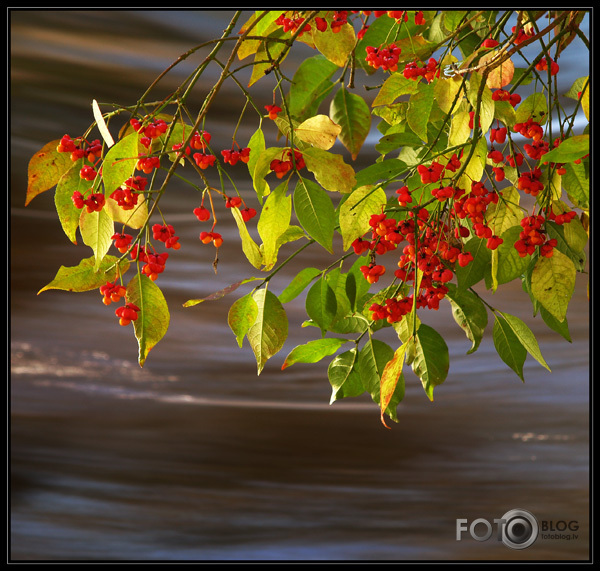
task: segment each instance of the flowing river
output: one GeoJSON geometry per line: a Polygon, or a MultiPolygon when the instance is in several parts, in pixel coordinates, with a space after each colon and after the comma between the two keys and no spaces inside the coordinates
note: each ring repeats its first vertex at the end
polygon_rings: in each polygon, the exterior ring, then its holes
{"type": "MultiPolygon", "coordinates": [[[[569,311],[570,344],[531,315],[531,304],[519,286],[510,286],[493,295],[493,305],[523,318],[535,333],[552,373],[528,357],[524,383],[499,360],[491,340],[491,325],[477,353],[466,355],[470,345],[445,306],[426,318],[447,340],[451,355],[450,373],[430,403],[417,379],[408,371],[406,398],[398,409],[399,421],[384,429],[376,406],[367,397],[329,404],[330,390],[324,363],[279,369],[291,347],[315,337],[303,327],[303,301],[300,297],[286,306],[291,325],[287,344],[258,377],[249,346],[239,349],[226,321],[229,307],[244,288],[224,298],[184,310],[182,303],[256,274],[242,256],[232,224],[223,221],[224,240],[217,276],[212,271],[213,248],[198,243],[199,223],[191,213],[197,197],[176,187],[164,206],[184,245],[169,258],[168,271],[159,278],[172,314],[168,335],[153,349],[143,370],[137,364],[137,345],[130,328],[119,328],[113,310],[104,306],[98,293],[37,292],[53,278],[60,265],[75,265],[87,254],[83,245],[76,247],[67,240],[53,211],[53,191],[39,196],[24,209],[28,158],[46,143],[67,133],[77,136],[92,122],[91,101],[134,103],[151,81],[186,49],[221,33],[227,22],[226,12],[32,11],[11,11],[11,122],[10,383],[11,553],[12,560],[258,561],[343,560],[587,560],[589,555],[589,407],[590,391],[588,275],[580,275],[569,311]],[[526,550],[511,549],[495,538],[477,542],[465,531],[457,541],[457,519],[494,521],[513,509],[529,510],[540,524],[539,539],[526,550]]],[[[217,140],[228,141],[238,119],[233,86],[217,102],[207,128],[217,140]]],[[[284,273],[288,279],[304,264],[328,263],[315,248],[305,252],[284,273]]],[[[565,57],[560,66],[575,79],[588,71],[565,57]]],[[[192,69],[184,67],[169,84],[171,88],[192,69]]],[[[272,284],[277,294],[286,283],[272,284]]]]}

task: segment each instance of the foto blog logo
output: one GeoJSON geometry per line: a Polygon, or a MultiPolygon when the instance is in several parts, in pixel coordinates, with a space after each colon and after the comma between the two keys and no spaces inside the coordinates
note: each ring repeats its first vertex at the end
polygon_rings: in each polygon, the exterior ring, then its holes
{"type": "Polygon", "coordinates": [[[495,518],[492,522],[483,518],[478,518],[470,522],[466,519],[462,518],[456,520],[456,540],[461,541],[464,533],[468,533],[473,540],[480,541],[486,541],[492,537],[495,531],[496,539],[511,549],[524,549],[531,546],[537,539],[539,531],[538,522],[534,515],[524,509],[511,509],[500,518],[495,518]]]}

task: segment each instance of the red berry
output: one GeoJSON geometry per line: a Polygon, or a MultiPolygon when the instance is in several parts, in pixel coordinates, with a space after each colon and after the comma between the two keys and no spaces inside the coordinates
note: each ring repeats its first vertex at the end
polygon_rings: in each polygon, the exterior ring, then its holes
{"type": "Polygon", "coordinates": [[[206,208],[202,206],[201,206],[194,209],[193,212],[200,221],[208,221],[210,218],[210,211],[206,208]]]}

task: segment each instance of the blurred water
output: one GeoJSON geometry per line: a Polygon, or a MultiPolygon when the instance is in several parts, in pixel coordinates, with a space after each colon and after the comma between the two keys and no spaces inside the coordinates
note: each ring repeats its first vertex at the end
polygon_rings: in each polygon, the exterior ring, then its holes
{"type": "MultiPolygon", "coordinates": [[[[137,345],[130,331],[116,326],[113,311],[102,305],[95,292],[80,294],[52,291],[36,295],[62,265],[75,265],[84,256],[66,240],[53,213],[52,193],[43,194],[23,209],[28,158],[43,144],[66,133],[77,134],[91,122],[90,103],[93,98],[103,102],[133,103],[155,76],[191,46],[220,33],[228,20],[223,12],[189,11],[19,11],[11,13],[11,464],[12,472],[11,551],[16,560],[475,560],[548,560],[587,559],[589,546],[589,310],[585,292],[587,276],[578,276],[578,289],[570,308],[571,345],[531,317],[527,296],[516,286],[493,296],[494,305],[524,318],[536,335],[552,374],[528,358],[524,385],[499,360],[488,336],[475,355],[466,355],[469,344],[445,310],[426,317],[448,340],[451,353],[451,373],[430,404],[416,379],[409,375],[406,400],[399,408],[399,423],[387,431],[381,426],[376,407],[365,397],[328,406],[330,390],[323,365],[295,365],[281,374],[282,359],[293,346],[313,338],[312,332],[299,327],[304,316],[301,298],[285,306],[292,324],[288,343],[258,378],[248,346],[240,350],[226,324],[227,309],[242,289],[221,300],[184,310],[180,304],[191,297],[201,297],[257,272],[245,262],[234,240],[225,240],[216,277],[211,269],[213,252],[197,243],[198,223],[189,214],[196,198],[176,187],[163,205],[185,246],[169,258],[169,272],[160,278],[172,313],[168,336],[153,350],[143,370],[136,363],[137,345]],[[498,518],[512,508],[528,509],[541,521],[578,521],[577,538],[539,538],[531,548],[516,552],[495,541],[456,540],[456,518],[498,518]]],[[[233,86],[216,103],[208,130],[226,142],[236,121],[233,86]]],[[[328,263],[316,250],[304,252],[282,275],[289,278],[304,264],[328,263]]],[[[588,72],[566,57],[560,64],[574,79],[588,72]]],[[[192,69],[184,66],[164,89],[172,88],[192,69]]],[[[262,87],[269,103],[271,84],[262,87]]],[[[286,281],[272,284],[277,294],[286,281]]]]}

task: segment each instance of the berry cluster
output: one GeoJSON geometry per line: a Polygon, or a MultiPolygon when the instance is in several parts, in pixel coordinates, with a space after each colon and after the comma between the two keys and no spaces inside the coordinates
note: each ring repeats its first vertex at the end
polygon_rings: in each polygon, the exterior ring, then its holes
{"type": "Polygon", "coordinates": [[[520,224],[523,229],[520,233],[519,238],[514,245],[521,258],[533,254],[538,247],[540,255],[550,258],[553,254],[553,250],[557,244],[557,239],[547,240],[543,227],[545,220],[543,216],[538,214],[523,218],[520,224]]]}
{"type": "Polygon", "coordinates": [[[296,150],[293,151],[289,149],[284,152],[281,159],[273,159],[270,164],[270,168],[276,175],[280,179],[284,177],[287,173],[293,169],[300,170],[306,166],[302,154],[296,150]]]}
{"type": "Polygon", "coordinates": [[[114,283],[108,282],[104,285],[99,288],[100,292],[103,297],[103,302],[105,305],[109,305],[113,302],[118,302],[122,298],[126,296],[126,288],[121,284],[119,284],[115,281],[114,283]]]}
{"type": "Polygon", "coordinates": [[[91,192],[86,198],[81,192],[75,191],[71,198],[76,208],[81,209],[85,207],[88,213],[99,212],[104,206],[105,202],[105,198],[104,194],[91,192]]]}
{"type": "Polygon", "coordinates": [[[385,47],[378,48],[370,46],[366,47],[366,62],[376,70],[380,68],[386,71],[396,72],[398,68],[398,60],[402,50],[393,43],[385,47]]]}
{"type": "Polygon", "coordinates": [[[439,78],[441,71],[438,62],[435,58],[430,58],[426,64],[419,66],[416,61],[411,62],[406,65],[403,71],[404,78],[417,81],[421,78],[423,78],[429,83],[435,78],[439,78]]]}
{"type": "Polygon", "coordinates": [[[94,140],[90,143],[82,139],[73,140],[69,135],[64,135],[57,146],[57,151],[62,153],[66,152],[70,153],[70,159],[74,162],[82,158],[86,159],[93,164],[97,159],[101,157],[102,147],[100,140],[94,140]]]}
{"type": "Polygon", "coordinates": [[[175,235],[175,231],[172,225],[163,224],[163,225],[158,224],[154,224],[152,228],[153,234],[153,238],[164,243],[166,248],[172,248],[176,250],[180,249],[181,245],[179,242],[179,237],[175,235]]]}
{"type": "Polygon", "coordinates": [[[142,135],[140,142],[146,147],[150,147],[153,140],[158,138],[166,132],[168,128],[168,124],[162,119],[156,119],[146,124],[146,119],[140,120],[136,118],[131,118],[130,124],[136,132],[142,135]]]}
{"type": "MultiPolygon", "coordinates": [[[[386,267],[375,260],[377,256],[397,249],[402,242],[406,242],[398,261],[398,269],[393,273],[402,284],[415,283],[415,268],[419,269],[421,274],[416,303],[418,308],[423,307],[438,310],[440,300],[444,298],[448,290],[445,284],[453,278],[454,274],[451,268],[455,263],[464,266],[472,260],[471,254],[460,249],[450,243],[451,234],[447,225],[441,221],[431,222],[428,210],[422,208],[415,214],[411,211],[406,219],[400,222],[390,218],[384,213],[370,216],[371,239],[358,238],[353,244],[354,251],[359,255],[369,250],[371,257],[370,263],[359,268],[370,285],[376,283],[386,272],[386,267]]],[[[390,323],[399,321],[412,310],[414,297],[398,294],[370,306],[371,316],[374,320],[383,319],[390,323]]],[[[405,195],[407,191],[399,188],[399,195],[405,195]]],[[[399,286],[398,291],[404,289],[399,286]]]]}
{"type": "Polygon", "coordinates": [[[232,148],[231,150],[225,150],[221,151],[223,158],[224,162],[231,165],[235,165],[239,160],[247,164],[249,160],[250,148],[244,148],[238,151],[232,148]]]}
{"type": "Polygon", "coordinates": [[[116,202],[124,210],[131,210],[135,208],[138,202],[140,194],[144,192],[147,184],[147,178],[139,176],[135,176],[128,179],[118,188],[111,193],[109,197],[116,202]]]}
{"type": "Polygon", "coordinates": [[[120,318],[119,322],[121,326],[126,326],[133,321],[137,320],[140,309],[139,307],[132,303],[126,303],[126,305],[118,308],[115,311],[116,316],[120,318]]]}
{"type": "Polygon", "coordinates": [[[289,32],[294,33],[300,28],[299,36],[306,32],[310,32],[311,28],[310,24],[304,24],[306,18],[294,12],[288,16],[288,12],[285,12],[276,19],[274,23],[282,28],[284,32],[289,32]]]}

